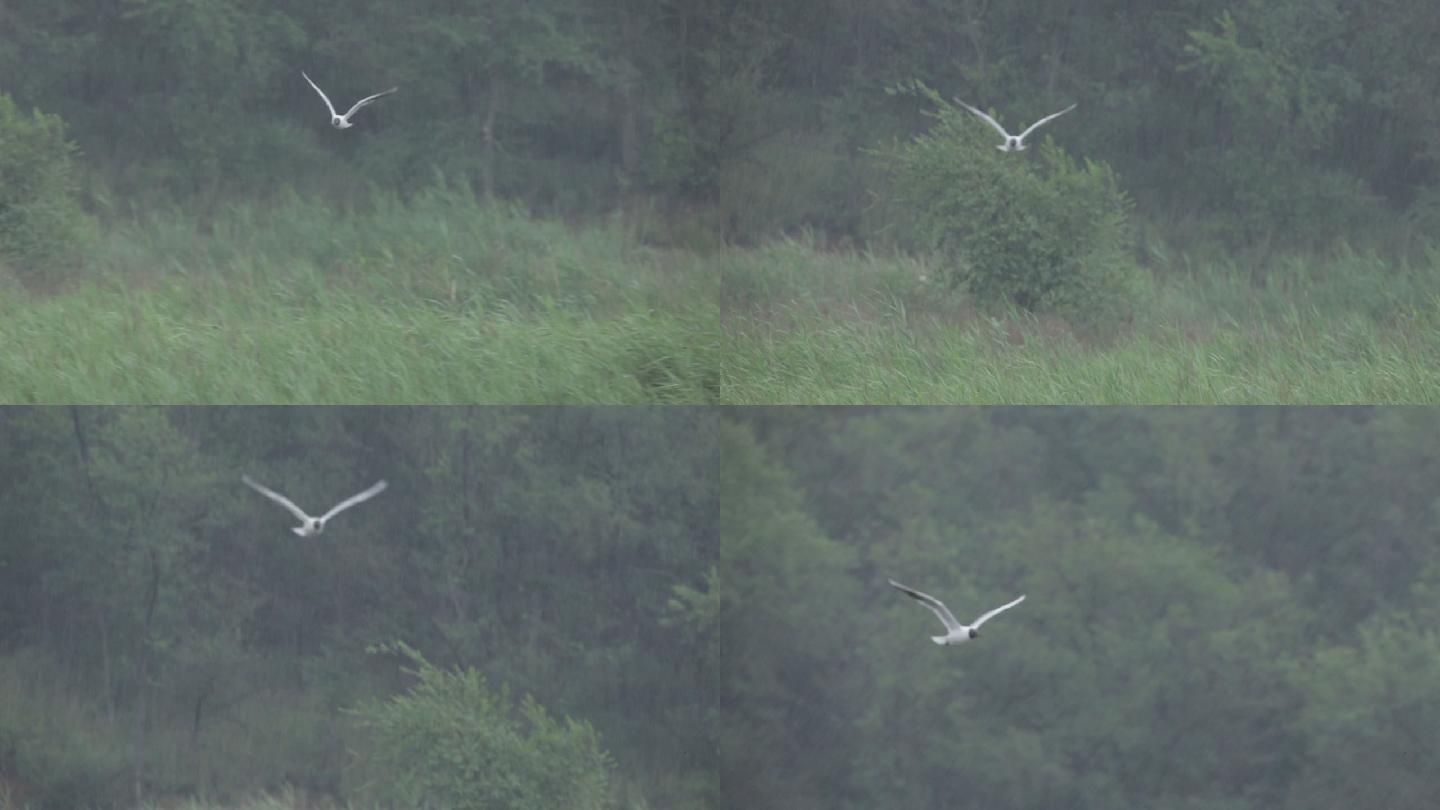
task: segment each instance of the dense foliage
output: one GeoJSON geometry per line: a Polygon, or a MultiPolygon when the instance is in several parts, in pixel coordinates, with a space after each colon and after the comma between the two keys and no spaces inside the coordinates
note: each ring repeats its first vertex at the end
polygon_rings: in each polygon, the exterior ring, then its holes
{"type": "Polygon", "coordinates": [[[1411,204],[1415,223],[1433,222],[1440,155],[1440,59],[1434,47],[1440,12],[1425,0],[1181,0],[1089,3],[898,0],[881,4],[849,0],[538,0],[526,3],[365,0],[185,0],[11,0],[0,26],[0,74],[19,103],[62,115],[93,165],[130,201],[158,192],[207,195],[260,192],[288,183],[346,193],[369,181],[402,190],[426,184],[436,171],[472,181],[479,190],[575,210],[604,207],[637,191],[655,192],[704,212],[710,225],[744,237],[797,227],[865,234],[872,176],[864,149],[929,127],[914,99],[887,98],[884,87],[916,79],[1019,122],[1078,101],[1079,109],[1050,132],[1072,154],[1113,165],[1149,216],[1192,232],[1253,244],[1288,238],[1329,239],[1338,230],[1381,224],[1411,204]],[[300,70],[307,70],[340,103],[398,83],[402,92],[362,112],[353,131],[333,132],[300,70]]]}
{"type": "Polygon", "coordinates": [[[1369,799],[1399,810],[1428,808],[1437,792],[1440,551],[1433,539],[1440,432],[1432,411],[1388,409],[946,409],[552,410],[104,409],[7,409],[0,423],[0,654],[0,788],[37,807],[115,807],[171,793],[231,798],[285,783],[358,803],[385,796],[402,805],[826,808],[880,806],[1339,810],[1369,799]],[[289,534],[290,516],[235,480],[247,471],[316,510],[382,475],[392,486],[303,542],[289,534]],[[936,594],[964,618],[1023,593],[1028,599],[962,648],[932,646],[935,617],[884,584],[891,577],[936,594]]]}
{"type": "Polygon", "coordinates": [[[935,92],[919,85],[913,93],[939,105],[935,126],[912,141],[894,146],[885,153],[897,197],[914,218],[912,226],[923,244],[948,259],[950,284],[963,285],[981,303],[1007,302],[1035,311],[1061,310],[1108,322],[1127,314],[1135,295],[1139,273],[1131,258],[1132,236],[1128,200],[1108,166],[1092,163],[1081,166],[1047,140],[1038,148],[1038,162],[994,149],[995,134],[977,126],[970,112],[942,101],[935,92]]]}
{"type": "Polygon", "coordinates": [[[88,221],[79,204],[74,163],[74,145],[67,140],[63,123],[59,118],[36,109],[26,116],[9,97],[0,92],[0,267],[10,265],[25,273],[43,265],[75,258],[88,231],[88,221]]]}
{"type": "Polygon", "coordinates": [[[524,731],[509,766],[528,771],[522,793],[534,799],[584,795],[546,806],[598,806],[596,795],[678,809],[707,806],[714,788],[708,681],[690,634],[670,623],[676,586],[702,587],[715,563],[713,414],[685,409],[10,409],[0,411],[0,728],[0,783],[13,780],[39,808],[130,806],[137,799],[190,793],[222,798],[286,783],[344,799],[395,773],[353,764],[371,739],[346,710],[391,695],[418,710],[403,724],[379,711],[378,761],[414,772],[395,786],[430,792],[444,733],[471,752],[491,738],[425,720],[435,701],[454,701],[504,739],[512,716],[524,731]],[[245,472],[317,512],[383,476],[391,486],[380,496],[334,518],[321,535],[301,540],[290,533],[291,515],[239,483],[245,472]],[[367,646],[402,641],[434,663],[416,686],[404,658],[366,654],[367,646]],[[583,768],[569,781],[536,771],[535,757],[561,756],[583,768]],[[398,758],[394,734],[414,732],[413,760],[398,758]],[[494,696],[507,685],[535,700],[517,708],[494,696]],[[613,779],[600,766],[598,739],[614,759],[613,779]]]}
{"type": "Polygon", "coordinates": [[[725,805],[756,808],[914,807],[1143,808],[1309,809],[1372,806],[1421,810],[1440,792],[1437,767],[1440,641],[1433,628],[1440,550],[1435,543],[1437,426],[1434,412],[1355,409],[1192,410],[892,409],[736,411],[723,430],[722,576],[727,584],[722,628],[732,663],[722,696],[725,805]],[[889,577],[935,594],[964,621],[1022,593],[1029,598],[962,647],[936,647],[927,639],[941,628],[932,614],[885,585],[889,577]]]}
{"type": "Polygon", "coordinates": [[[401,643],[388,647],[411,661],[417,682],[407,693],[364,705],[357,712],[365,726],[375,732],[367,768],[378,794],[405,807],[442,807],[457,810],[545,810],[558,807],[600,810],[614,805],[608,789],[611,765],[594,731],[586,722],[569,719],[559,723],[528,695],[518,707],[523,723],[514,720],[509,690],[493,691],[475,668],[453,671],[439,670],[418,652],[401,643]]]}

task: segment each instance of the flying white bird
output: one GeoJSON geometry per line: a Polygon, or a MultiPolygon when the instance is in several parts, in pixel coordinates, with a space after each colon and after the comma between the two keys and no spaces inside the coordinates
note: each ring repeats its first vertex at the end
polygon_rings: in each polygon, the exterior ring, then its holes
{"type": "Polygon", "coordinates": [[[387,487],[387,482],[382,479],[368,489],[341,502],[320,517],[312,517],[307,514],[286,497],[256,482],[247,475],[242,475],[242,481],[255,490],[285,507],[301,521],[301,526],[292,528],[293,532],[302,538],[320,534],[328,520],[340,512],[377,495],[387,487]]]}
{"type": "Polygon", "coordinates": [[[889,584],[927,607],[938,616],[947,629],[946,635],[932,637],[933,642],[939,645],[957,645],[978,637],[978,630],[986,622],[998,614],[1015,606],[1025,599],[1023,595],[1009,603],[984,613],[969,626],[962,625],[942,602],[933,597],[889,579],[889,584]]]}
{"type": "Polygon", "coordinates": [[[330,112],[332,126],[338,129],[345,129],[354,126],[349,120],[356,111],[382,97],[397,92],[398,87],[393,87],[389,89],[362,99],[354,104],[343,116],[338,114],[327,95],[302,70],[302,75],[314,90],[321,96],[330,112]]]}
{"type": "Polygon", "coordinates": [[[1072,105],[1061,111],[1041,119],[1032,125],[1018,136],[1012,136],[993,118],[985,112],[966,103],[957,97],[955,101],[987,122],[1005,138],[1005,143],[995,147],[1002,151],[1022,151],[1027,148],[1023,140],[1037,128],[1075,109],[1078,103],[1072,105]]]}

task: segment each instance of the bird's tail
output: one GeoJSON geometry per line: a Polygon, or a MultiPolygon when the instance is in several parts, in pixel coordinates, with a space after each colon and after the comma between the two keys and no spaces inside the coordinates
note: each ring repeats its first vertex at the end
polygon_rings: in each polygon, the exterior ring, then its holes
{"type": "Polygon", "coordinates": [[[946,644],[946,636],[936,636],[931,638],[932,642],[938,645],[942,645],[942,646],[946,644]]]}

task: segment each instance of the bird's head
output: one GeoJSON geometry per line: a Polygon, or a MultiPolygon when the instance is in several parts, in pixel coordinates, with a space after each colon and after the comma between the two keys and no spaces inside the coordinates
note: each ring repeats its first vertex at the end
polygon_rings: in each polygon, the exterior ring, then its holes
{"type": "Polygon", "coordinates": [[[974,628],[969,628],[968,635],[970,639],[974,639],[978,637],[978,630],[974,628]]]}
{"type": "Polygon", "coordinates": [[[338,115],[332,116],[332,126],[338,129],[345,129],[354,126],[349,121],[338,115]]]}

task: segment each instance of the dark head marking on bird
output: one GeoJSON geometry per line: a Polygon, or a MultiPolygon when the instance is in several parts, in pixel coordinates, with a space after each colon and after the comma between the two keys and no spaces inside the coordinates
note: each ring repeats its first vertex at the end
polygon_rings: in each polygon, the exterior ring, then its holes
{"type": "Polygon", "coordinates": [[[973,639],[978,637],[978,630],[974,628],[969,628],[968,632],[969,638],[973,639]]]}

